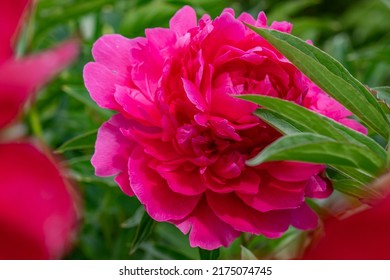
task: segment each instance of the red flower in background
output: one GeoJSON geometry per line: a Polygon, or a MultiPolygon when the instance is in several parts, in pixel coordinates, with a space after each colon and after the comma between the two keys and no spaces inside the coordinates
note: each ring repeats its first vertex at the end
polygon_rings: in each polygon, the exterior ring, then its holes
{"type": "MultiPolygon", "coordinates": [[[[341,259],[350,260],[372,260],[379,259],[390,260],[390,195],[372,208],[358,213],[345,219],[341,220],[334,218],[330,218],[324,221],[324,231],[323,235],[311,245],[304,255],[303,259],[322,259],[337,260],[341,259]]],[[[376,181],[377,183],[372,187],[384,190],[390,190],[390,172],[376,181]]]]}
{"type": "MultiPolygon", "coordinates": [[[[60,258],[68,247],[76,225],[77,217],[74,200],[67,183],[55,163],[30,143],[14,143],[0,143],[0,259],[37,259],[60,258]]],[[[13,53],[13,43],[24,11],[28,9],[31,1],[23,0],[14,1],[0,1],[0,128],[5,127],[17,117],[27,100],[39,86],[41,86],[72,61],[78,53],[77,42],[70,41],[54,49],[21,59],[16,58],[13,53]]]]}

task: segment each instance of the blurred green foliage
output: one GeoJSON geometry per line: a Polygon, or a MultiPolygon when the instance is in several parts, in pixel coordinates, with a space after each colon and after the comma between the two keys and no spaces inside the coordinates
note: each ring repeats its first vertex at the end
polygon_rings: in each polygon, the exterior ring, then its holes
{"type": "MultiPolygon", "coordinates": [[[[369,86],[382,86],[390,82],[390,2],[386,0],[299,0],[295,1],[255,0],[237,1],[229,0],[92,0],[39,0],[25,29],[17,49],[19,54],[34,52],[50,47],[69,37],[79,37],[81,42],[81,55],[77,61],[44,89],[26,115],[26,121],[30,134],[43,139],[60,156],[83,200],[83,213],[77,238],[73,249],[66,258],[73,259],[196,259],[200,257],[198,248],[190,248],[188,238],[170,224],[153,222],[147,217],[138,201],[123,194],[111,178],[97,178],[90,163],[97,129],[113,113],[101,109],[91,100],[83,84],[82,73],[84,64],[92,60],[91,49],[94,42],[104,33],[119,33],[128,37],[143,36],[144,29],[158,26],[167,27],[170,17],[184,5],[192,5],[200,16],[207,12],[214,18],[226,7],[233,7],[237,14],[245,10],[256,17],[259,11],[264,10],[270,20],[289,21],[294,24],[293,34],[305,39],[309,39],[340,61],[358,79],[369,86]]],[[[228,248],[220,249],[220,259],[259,258],[298,258],[306,237],[312,233],[291,229],[281,238],[274,240],[244,234],[228,248]]]]}

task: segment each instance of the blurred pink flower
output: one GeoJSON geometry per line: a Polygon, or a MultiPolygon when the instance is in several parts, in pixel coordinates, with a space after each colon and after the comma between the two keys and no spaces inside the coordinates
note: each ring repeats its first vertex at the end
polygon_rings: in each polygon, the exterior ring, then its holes
{"type": "Polygon", "coordinates": [[[0,189],[1,193],[0,200],[0,259],[49,259],[61,257],[68,249],[69,244],[72,240],[77,220],[73,198],[70,192],[70,186],[66,184],[56,164],[39,151],[33,145],[26,143],[9,143],[0,145],[0,189]]]}
{"type": "MultiPolygon", "coordinates": [[[[67,250],[74,232],[77,219],[74,197],[56,164],[30,143],[0,143],[0,259],[38,259],[59,258],[67,250]]],[[[0,1],[0,128],[7,126],[17,117],[27,100],[39,86],[41,86],[72,61],[78,53],[78,47],[76,42],[70,41],[54,49],[35,55],[20,59],[13,57],[13,40],[16,34],[23,14],[28,8],[30,1],[22,0],[0,1]]]]}
{"type": "MultiPolygon", "coordinates": [[[[308,259],[365,260],[374,260],[379,259],[390,260],[390,194],[386,198],[375,205],[370,209],[363,211],[341,220],[334,217],[325,219],[324,224],[324,231],[311,245],[306,251],[303,258],[308,259]]],[[[390,173],[388,173],[378,179],[370,187],[378,190],[390,190],[390,173]]]]}
{"type": "Polygon", "coordinates": [[[76,41],[72,40],[64,43],[56,48],[37,54],[21,58],[16,58],[13,54],[13,40],[19,28],[20,21],[24,11],[29,7],[31,1],[23,0],[17,0],[15,1],[0,1],[0,112],[0,128],[4,127],[17,117],[26,101],[35,90],[51,79],[74,59],[78,52],[78,45],[76,41]]]}
{"type": "MultiPolygon", "coordinates": [[[[213,20],[206,14],[197,22],[195,11],[186,5],[171,19],[169,29],[161,28],[146,29],[146,38],[127,39],[119,35],[105,35],[96,42],[92,51],[95,61],[87,64],[84,70],[85,84],[92,98],[99,106],[119,112],[100,128],[92,161],[98,176],[109,176],[116,175],[115,180],[127,195],[136,195],[153,219],[174,224],[184,233],[189,233],[190,244],[207,250],[229,245],[242,232],[265,235],[270,238],[280,237],[291,225],[302,230],[316,228],[317,216],[305,202],[305,197],[322,198],[329,196],[332,190],[327,179],[323,176],[324,166],[320,165],[287,162],[269,163],[256,167],[247,167],[244,162],[282,135],[252,114],[257,105],[234,98],[232,94],[250,93],[273,96],[292,101],[342,122],[351,114],[323,92],[315,89],[314,85],[284,57],[263,39],[245,26],[244,22],[260,27],[290,32],[293,25],[286,22],[274,22],[268,27],[265,14],[261,12],[256,20],[245,12],[236,19],[232,9],[225,9],[220,16],[213,20]],[[323,108],[323,101],[328,105],[323,108]]],[[[346,124],[361,131],[365,129],[352,120],[346,124]]]]}

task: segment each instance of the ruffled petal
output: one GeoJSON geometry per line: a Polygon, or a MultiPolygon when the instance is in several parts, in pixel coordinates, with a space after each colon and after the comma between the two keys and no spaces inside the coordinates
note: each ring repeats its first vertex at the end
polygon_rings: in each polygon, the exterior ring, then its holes
{"type": "Polygon", "coordinates": [[[195,10],[191,7],[189,6],[185,6],[179,10],[171,19],[169,23],[170,29],[176,32],[178,36],[182,36],[186,33],[192,28],[197,26],[197,18],[195,10]]]}
{"type": "Polygon", "coordinates": [[[307,230],[316,228],[318,224],[318,218],[315,212],[305,203],[304,203],[298,208],[290,211],[291,217],[291,225],[295,227],[302,230],[307,230]]]}
{"type": "Polygon", "coordinates": [[[173,192],[168,186],[166,181],[154,170],[148,166],[148,155],[144,153],[141,148],[136,148],[130,156],[129,165],[129,176],[131,186],[135,194],[142,204],[144,204],[146,210],[151,217],[158,221],[181,220],[193,211],[199,200],[202,195],[187,196],[173,192]]]}
{"type": "Polygon", "coordinates": [[[118,110],[119,107],[114,97],[115,90],[115,86],[117,79],[117,72],[109,70],[108,68],[101,64],[94,62],[89,62],[84,68],[83,74],[85,85],[91,97],[100,107],[114,110],[118,110]]]}
{"type": "Polygon", "coordinates": [[[201,175],[197,169],[193,169],[192,171],[188,171],[182,168],[177,169],[173,170],[165,169],[164,166],[160,166],[156,169],[162,177],[166,180],[168,185],[171,189],[173,191],[180,194],[194,196],[192,195],[197,195],[203,193],[207,188],[206,184],[202,181],[201,175]]]}
{"type": "Polygon", "coordinates": [[[290,216],[288,212],[278,211],[272,211],[264,213],[254,209],[245,204],[240,198],[233,194],[218,194],[211,192],[207,192],[207,201],[214,212],[221,220],[230,225],[236,230],[256,234],[262,234],[270,238],[276,238],[281,236],[288,228],[290,224],[290,216]]]}
{"type": "Polygon", "coordinates": [[[322,170],[324,170],[325,166],[318,164],[312,164],[300,162],[294,162],[282,161],[275,163],[267,163],[262,165],[262,169],[263,168],[272,176],[278,180],[289,182],[297,182],[307,180],[311,177],[317,174],[322,170]]]}
{"type": "Polygon", "coordinates": [[[121,129],[126,128],[129,124],[127,120],[119,114],[113,116],[110,120],[106,122],[99,128],[95,145],[95,152],[92,157],[91,162],[95,169],[95,174],[98,176],[111,176],[116,175],[121,172],[127,172],[128,159],[135,144],[121,133],[121,129]]]}
{"type": "Polygon", "coordinates": [[[213,250],[222,246],[228,247],[233,241],[233,240],[239,236],[240,232],[235,230],[228,224],[224,222],[216,216],[208,205],[205,199],[202,199],[197,206],[194,212],[182,222],[174,222],[181,231],[185,234],[189,232],[190,245],[193,247],[199,247],[208,250],[213,250]]]}
{"type": "Polygon", "coordinates": [[[271,177],[263,176],[259,189],[256,195],[236,194],[248,205],[259,211],[264,212],[275,210],[294,209],[298,207],[303,203],[305,196],[306,182],[285,182],[276,180],[271,177]]]}

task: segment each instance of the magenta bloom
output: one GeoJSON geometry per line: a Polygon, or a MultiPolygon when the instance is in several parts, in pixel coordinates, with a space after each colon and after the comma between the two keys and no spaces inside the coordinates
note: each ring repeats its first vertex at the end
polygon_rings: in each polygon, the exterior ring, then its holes
{"type": "MultiPolygon", "coordinates": [[[[0,259],[48,259],[61,257],[68,249],[74,233],[77,220],[76,205],[68,183],[63,178],[61,172],[55,163],[33,145],[29,143],[0,143],[0,259]]],[[[38,87],[48,81],[75,58],[78,52],[77,42],[70,41],[55,49],[46,51],[40,54],[20,59],[15,58],[13,54],[13,42],[24,11],[28,8],[30,1],[26,0],[15,0],[11,1],[0,1],[0,129],[9,125],[20,113],[25,103],[38,87]]]]}
{"type": "Polygon", "coordinates": [[[147,29],[145,38],[128,39],[118,35],[105,35],[96,42],[92,50],[95,61],[86,65],[84,71],[85,84],[91,96],[101,107],[117,111],[113,117],[100,128],[92,161],[98,176],[116,176],[115,180],[127,195],[135,195],[145,207],[150,216],[156,220],[174,224],[184,233],[189,233],[190,245],[210,249],[227,246],[242,232],[265,235],[270,238],[280,237],[291,225],[300,229],[311,229],[317,226],[317,215],[305,204],[305,197],[323,198],[329,196],[331,188],[322,174],[325,166],[309,164],[286,162],[270,163],[255,167],[247,167],[244,162],[282,135],[252,114],[257,106],[230,96],[247,93],[273,96],[292,101],[324,114],[357,129],[364,130],[360,125],[345,119],[352,114],[317,88],[284,57],[262,38],[245,26],[243,22],[261,27],[290,32],[292,27],[288,22],[275,22],[268,26],[265,14],[261,12],[256,20],[247,13],[242,13],[236,20],[233,9],[225,9],[220,16],[213,20],[206,14],[198,22],[194,10],[186,5],[170,20],[170,29],[160,28],[147,29]]]}

